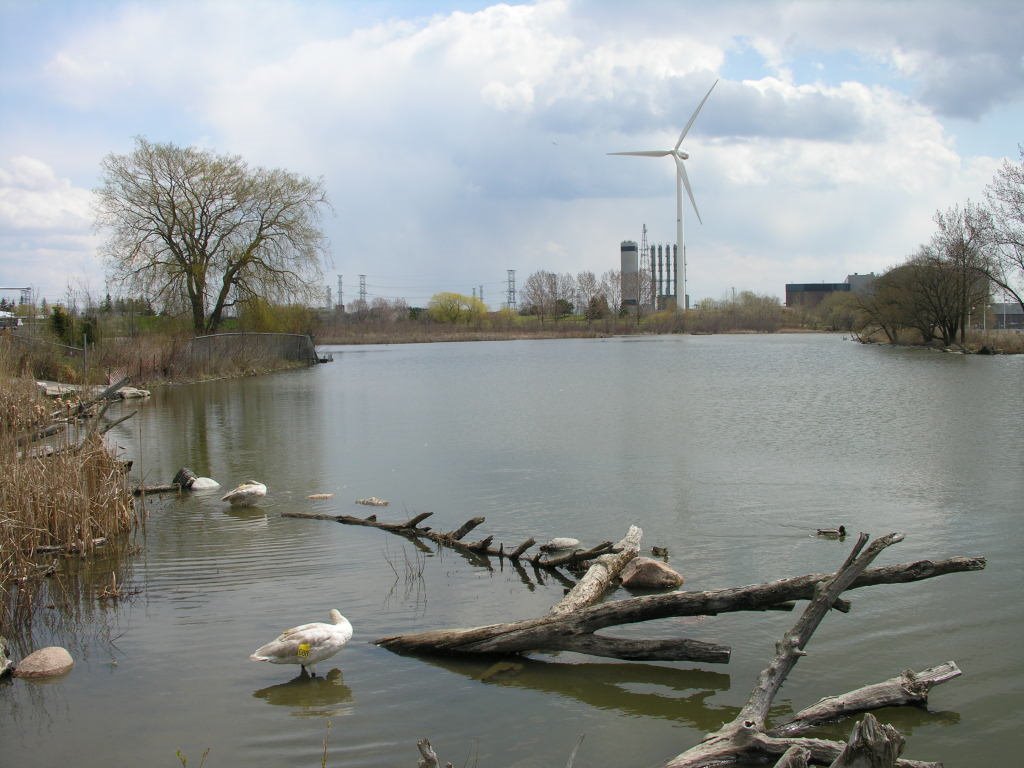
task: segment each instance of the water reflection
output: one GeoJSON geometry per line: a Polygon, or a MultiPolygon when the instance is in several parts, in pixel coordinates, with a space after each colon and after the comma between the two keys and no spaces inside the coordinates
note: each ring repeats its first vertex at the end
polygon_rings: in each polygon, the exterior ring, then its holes
{"type": "Polygon", "coordinates": [[[225,515],[241,522],[245,523],[247,527],[258,528],[267,527],[268,523],[266,512],[257,507],[245,507],[232,505],[232,506],[223,510],[225,515]]]}
{"type": "Polygon", "coordinates": [[[442,658],[424,658],[427,662],[484,683],[562,695],[596,708],[633,716],[649,717],[685,723],[702,731],[712,731],[737,715],[739,707],[717,705],[708,701],[713,695],[730,690],[730,676],[724,673],[693,669],[688,670],[641,663],[566,663],[530,658],[497,661],[442,658]]]}
{"type": "MultiPolygon", "coordinates": [[[[959,724],[961,719],[960,713],[953,711],[933,711],[925,707],[910,705],[901,707],[891,707],[872,710],[879,722],[892,725],[906,738],[910,737],[916,729],[937,725],[947,726],[959,724]]],[[[863,713],[857,712],[842,720],[809,730],[800,736],[828,738],[845,742],[849,736],[852,723],[862,719],[863,713]]]]}
{"type": "Polygon", "coordinates": [[[254,691],[253,697],[262,699],[272,705],[289,707],[294,710],[290,714],[297,717],[334,717],[351,714],[354,710],[352,689],[344,683],[342,672],[339,668],[332,668],[325,676],[311,677],[302,672],[292,680],[254,691]]]}

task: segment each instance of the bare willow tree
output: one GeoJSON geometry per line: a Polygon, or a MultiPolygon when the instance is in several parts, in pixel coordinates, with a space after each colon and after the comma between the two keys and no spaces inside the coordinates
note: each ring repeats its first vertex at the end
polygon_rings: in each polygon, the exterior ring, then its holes
{"type": "Polygon", "coordinates": [[[975,306],[984,306],[988,300],[990,275],[992,271],[985,247],[985,236],[983,228],[978,225],[980,215],[978,207],[968,202],[963,208],[955,205],[944,211],[937,211],[934,219],[938,227],[929,247],[932,259],[946,275],[952,285],[955,295],[954,305],[959,316],[955,322],[946,322],[954,337],[959,328],[960,344],[964,343],[970,313],[975,306]]]}
{"type": "Polygon", "coordinates": [[[328,204],[322,178],[315,180],[281,169],[249,168],[242,158],[174,144],[154,144],[139,136],[131,153],[109,155],[102,161],[103,183],[96,191],[96,225],[111,232],[104,252],[110,275],[163,310],[189,312],[195,332],[214,333],[222,323],[226,308],[257,298],[277,302],[311,299],[319,289],[321,258],[327,254],[326,240],[319,227],[320,212],[328,204]]]}
{"type": "Polygon", "coordinates": [[[986,190],[986,207],[989,243],[992,247],[993,267],[990,275],[993,281],[1014,298],[1024,310],[1024,145],[1019,145],[1020,162],[1016,164],[1005,159],[986,190]]]}

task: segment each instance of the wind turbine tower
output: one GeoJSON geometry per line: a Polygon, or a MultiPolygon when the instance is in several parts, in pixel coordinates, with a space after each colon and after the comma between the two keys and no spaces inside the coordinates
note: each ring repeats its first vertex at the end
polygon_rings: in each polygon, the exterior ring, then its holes
{"type": "Polygon", "coordinates": [[[698,220],[702,223],[689,180],[685,170],[684,162],[690,155],[679,148],[718,81],[716,80],[700,102],[686,124],[673,148],[666,150],[650,150],[607,153],[613,155],[652,157],[672,157],[676,167],[677,252],[675,266],[676,305],[678,310],[686,309],[688,301],[687,295],[685,243],[683,232],[683,210],[682,189],[685,188],[698,220]]]}

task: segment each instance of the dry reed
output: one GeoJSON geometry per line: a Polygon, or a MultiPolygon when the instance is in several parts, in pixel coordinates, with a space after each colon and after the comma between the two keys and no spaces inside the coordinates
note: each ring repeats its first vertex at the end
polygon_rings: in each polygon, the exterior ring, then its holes
{"type": "Polygon", "coordinates": [[[114,539],[131,528],[134,521],[134,504],[123,463],[107,448],[101,437],[71,420],[60,433],[39,442],[29,436],[75,409],[44,399],[31,379],[12,375],[7,359],[0,353],[0,466],[5,467],[0,477],[0,629],[19,611],[19,605],[29,600],[40,577],[53,573],[53,552],[91,555],[96,546],[114,539]]]}

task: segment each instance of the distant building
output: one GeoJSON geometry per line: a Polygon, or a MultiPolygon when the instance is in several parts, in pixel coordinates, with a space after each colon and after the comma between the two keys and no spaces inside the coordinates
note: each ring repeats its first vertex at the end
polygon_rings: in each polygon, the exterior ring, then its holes
{"type": "Polygon", "coordinates": [[[1018,302],[1002,302],[989,304],[989,312],[988,321],[991,329],[1007,329],[1024,330],[1024,310],[1018,302]]]}
{"type": "Polygon", "coordinates": [[[869,292],[877,277],[874,273],[864,274],[855,273],[847,276],[844,283],[820,283],[786,284],[786,306],[809,308],[817,306],[827,296],[833,293],[851,292],[857,294],[863,294],[869,292]]]}
{"type": "Polygon", "coordinates": [[[863,294],[869,292],[877,278],[874,272],[862,275],[857,273],[848,275],[845,282],[850,285],[850,291],[857,294],[863,294]]]}
{"type": "Polygon", "coordinates": [[[786,284],[786,307],[794,307],[811,308],[816,307],[825,297],[838,292],[848,292],[852,289],[849,283],[807,283],[803,284],[786,284]]]}

